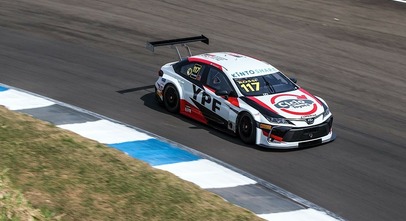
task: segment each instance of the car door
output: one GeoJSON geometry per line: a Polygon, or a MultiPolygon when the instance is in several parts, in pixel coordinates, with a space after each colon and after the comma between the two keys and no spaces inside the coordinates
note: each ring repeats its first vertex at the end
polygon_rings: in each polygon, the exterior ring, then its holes
{"type": "Polygon", "coordinates": [[[234,96],[233,89],[226,75],[220,70],[212,66],[211,66],[205,74],[204,79],[203,79],[206,96],[204,99],[204,103],[202,103],[205,107],[211,111],[211,115],[209,117],[213,122],[219,126],[229,129],[233,129],[234,125],[230,121],[230,114],[234,114],[234,111],[229,109],[231,106],[229,100],[230,96],[234,96]],[[220,95],[217,94],[220,93],[220,95]]]}

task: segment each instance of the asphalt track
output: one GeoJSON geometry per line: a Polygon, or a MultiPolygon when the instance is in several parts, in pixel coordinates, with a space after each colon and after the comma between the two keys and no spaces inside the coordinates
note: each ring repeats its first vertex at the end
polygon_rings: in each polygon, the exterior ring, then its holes
{"type": "Polygon", "coordinates": [[[71,1],[53,0],[23,1],[1,0],[0,9],[0,82],[27,90],[80,107],[141,128],[188,146],[214,157],[288,190],[349,220],[404,220],[406,216],[406,151],[406,4],[389,1],[346,0],[342,1],[209,1],[113,1],[71,1]],[[311,92],[322,97],[328,102],[335,117],[334,129],[338,136],[337,140],[327,145],[295,151],[272,151],[245,145],[237,139],[182,117],[170,115],[155,104],[151,87],[155,80],[160,66],[164,63],[176,59],[176,54],[170,48],[161,48],[154,55],[145,49],[145,41],[205,34],[212,40],[210,46],[193,44],[194,53],[209,51],[233,51],[246,54],[268,61],[288,75],[297,78],[299,84],[311,92]]]}

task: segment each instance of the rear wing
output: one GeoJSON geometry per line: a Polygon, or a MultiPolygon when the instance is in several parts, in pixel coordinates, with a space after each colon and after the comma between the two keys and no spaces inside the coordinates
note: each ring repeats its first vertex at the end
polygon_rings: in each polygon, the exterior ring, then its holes
{"type": "Polygon", "coordinates": [[[146,48],[153,52],[154,52],[155,47],[171,45],[170,46],[175,49],[181,61],[182,57],[177,46],[175,45],[180,45],[186,48],[189,54],[189,56],[192,56],[191,50],[190,50],[189,46],[186,45],[186,43],[195,42],[202,42],[206,44],[209,44],[209,40],[206,36],[203,35],[199,36],[191,37],[174,39],[157,41],[151,42],[147,42],[146,48]]]}

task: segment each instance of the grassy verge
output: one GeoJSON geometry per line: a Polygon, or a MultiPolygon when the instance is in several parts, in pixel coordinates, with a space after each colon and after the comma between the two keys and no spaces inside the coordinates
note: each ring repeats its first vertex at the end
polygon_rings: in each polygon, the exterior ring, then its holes
{"type": "Polygon", "coordinates": [[[0,221],[13,220],[46,220],[44,215],[38,210],[32,208],[22,194],[22,193],[16,190],[12,187],[10,182],[6,174],[7,170],[2,170],[4,171],[0,171],[0,221]]]}
{"type": "MultiPolygon", "coordinates": [[[[203,190],[191,183],[185,182],[169,173],[155,169],[116,150],[86,139],[47,123],[39,121],[28,116],[12,112],[0,106],[0,171],[8,170],[7,175],[1,174],[0,193],[13,193],[17,202],[24,201],[24,203],[8,203],[8,207],[2,206],[1,219],[6,219],[4,214],[16,214],[23,207],[30,210],[23,214],[30,214],[37,219],[54,220],[261,220],[256,216],[248,211],[228,203],[221,198],[209,192],[203,190]]],[[[7,197],[0,197],[0,205],[5,205],[7,197]]],[[[13,220],[29,220],[24,218],[17,218],[13,220]]]]}

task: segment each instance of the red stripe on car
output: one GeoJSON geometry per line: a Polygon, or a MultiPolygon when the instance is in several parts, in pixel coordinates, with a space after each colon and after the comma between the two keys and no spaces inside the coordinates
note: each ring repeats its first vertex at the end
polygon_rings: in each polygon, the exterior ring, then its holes
{"type": "Polygon", "coordinates": [[[181,98],[180,103],[180,112],[181,114],[196,120],[202,123],[207,124],[207,120],[206,119],[203,115],[201,111],[196,107],[191,104],[185,100],[181,98]]]}
{"type": "Polygon", "coordinates": [[[190,57],[189,56],[188,61],[193,62],[198,62],[210,65],[215,67],[221,70],[223,70],[221,65],[218,64],[204,59],[192,57],[190,57]]]}
{"type": "Polygon", "coordinates": [[[319,99],[318,99],[311,94],[309,92],[302,88],[299,88],[300,91],[311,97],[315,100],[321,105],[322,105],[322,104],[319,99]]]}
{"type": "Polygon", "coordinates": [[[233,105],[237,107],[239,107],[239,102],[237,97],[228,97],[228,101],[233,105]]]}
{"type": "MultiPolygon", "coordinates": [[[[274,140],[281,141],[279,142],[283,141],[283,138],[279,136],[271,134],[270,137],[274,139],[274,140]]],[[[268,137],[269,136],[269,132],[265,130],[262,130],[264,136],[268,137]]]]}
{"type": "Polygon", "coordinates": [[[281,110],[287,113],[295,115],[309,115],[314,113],[314,111],[315,113],[317,109],[317,105],[313,103],[313,107],[312,110],[305,112],[299,112],[291,111],[287,109],[283,108],[281,110]]]}

